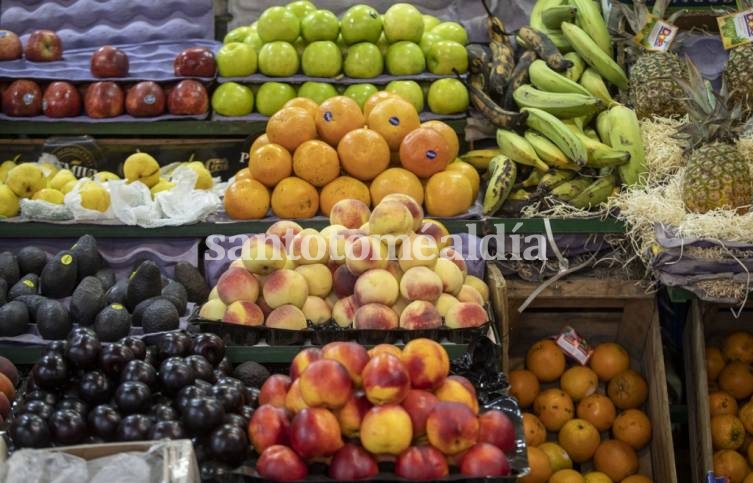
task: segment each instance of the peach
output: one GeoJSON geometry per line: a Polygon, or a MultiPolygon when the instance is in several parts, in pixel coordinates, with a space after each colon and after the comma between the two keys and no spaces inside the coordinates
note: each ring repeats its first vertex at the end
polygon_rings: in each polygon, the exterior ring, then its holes
{"type": "Polygon", "coordinates": [[[411,302],[402,297],[399,297],[396,303],[391,307],[394,312],[400,317],[407,306],[407,305],[411,302]]]}
{"type": "Polygon", "coordinates": [[[306,408],[299,412],[293,419],[290,425],[290,442],[293,450],[305,459],[330,456],[337,452],[344,444],[342,438],[338,421],[330,411],[324,408],[306,408]]]}
{"type": "Polygon", "coordinates": [[[371,408],[366,414],[363,419],[360,431],[360,440],[363,447],[372,454],[379,455],[398,455],[409,447],[413,437],[411,420],[407,411],[401,406],[397,404],[386,404],[371,408]]]}
{"type": "Polygon", "coordinates": [[[222,320],[226,309],[226,305],[218,298],[214,299],[210,299],[201,306],[199,313],[199,318],[206,320],[215,321],[222,320]]]}
{"type": "Polygon", "coordinates": [[[389,238],[396,237],[407,234],[413,231],[414,219],[410,210],[402,201],[394,200],[382,200],[372,211],[368,223],[368,229],[370,234],[389,238]]]}
{"type": "Polygon", "coordinates": [[[345,480],[350,481],[369,479],[377,476],[379,472],[377,463],[373,456],[372,456],[361,447],[348,443],[335,453],[329,466],[328,473],[329,477],[341,481],[345,480]]]}
{"type": "Polygon", "coordinates": [[[485,304],[489,302],[489,287],[484,281],[477,277],[471,275],[467,275],[465,279],[464,284],[469,286],[475,289],[481,296],[485,304]]]}
{"type": "Polygon", "coordinates": [[[471,383],[465,378],[461,376],[448,376],[435,391],[435,394],[440,401],[454,402],[462,404],[466,406],[475,414],[479,414],[479,405],[475,389],[471,383]]]}
{"type": "Polygon", "coordinates": [[[353,295],[337,300],[332,309],[332,316],[337,325],[341,327],[350,327],[353,323],[355,319],[355,315],[358,308],[353,295]]]}
{"type": "Polygon", "coordinates": [[[467,275],[467,264],[465,259],[462,254],[453,247],[449,246],[442,249],[439,256],[440,258],[452,261],[462,272],[464,277],[468,276],[467,275]]]}
{"type": "Polygon", "coordinates": [[[284,267],[283,266],[284,269],[293,270],[297,267],[297,265],[295,261],[288,258],[286,258],[286,261],[284,267]]]}
{"type": "Polygon", "coordinates": [[[443,292],[442,282],[438,275],[428,268],[422,266],[419,266],[408,269],[404,274],[400,282],[400,289],[401,295],[409,301],[422,300],[430,302],[436,301],[443,292]]]}
{"type": "Polygon", "coordinates": [[[363,385],[366,396],[370,402],[376,405],[385,404],[398,404],[406,397],[410,388],[410,374],[400,358],[383,352],[371,358],[362,372],[363,385]]]}
{"type": "Polygon", "coordinates": [[[266,319],[272,311],[273,310],[266,302],[263,298],[264,297],[260,297],[257,301],[257,304],[262,311],[266,321],[266,319]]]}
{"type": "Polygon", "coordinates": [[[439,277],[442,282],[444,293],[455,295],[459,293],[464,283],[465,278],[463,273],[453,261],[441,258],[436,261],[434,268],[434,271],[439,277]]]}
{"type": "Polygon", "coordinates": [[[293,305],[287,304],[278,307],[272,310],[267,317],[265,324],[267,327],[280,329],[293,330],[302,330],[307,328],[307,323],[306,318],[301,309],[293,305]]]}
{"type": "Polygon", "coordinates": [[[333,205],[329,218],[331,224],[343,225],[347,228],[354,229],[358,228],[368,221],[371,213],[368,205],[361,200],[351,199],[342,199],[333,205]]]}
{"type": "Polygon", "coordinates": [[[346,265],[340,265],[335,271],[333,277],[333,289],[335,294],[339,297],[346,297],[354,294],[354,290],[358,277],[349,270],[346,265]]]}
{"type": "Polygon", "coordinates": [[[459,465],[461,474],[473,477],[485,477],[506,476],[511,474],[511,466],[504,452],[496,446],[486,443],[478,443],[472,447],[463,455],[459,465]]]}
{"type": "Polygon", "coordinates": [[[371,409],[372,405],[364,394],[353,394],[343,407],[336,411],[336,415],[341,428],[342,433],[347,437],[352,438],[358,437],[360,430],[363,418],[367,412],[371,409]]]}
{"type": "Polygon", "coordinates": [[[433,268],[436,263],[439,253],[439,248],[433,238],[429,236],[420,234],[412,234],[400,247],[398,260],[400,267],[404,272],[413,267],[423,266],[433,268]]]}
{"type": "Polygon", "coordinates": [[[300,380],[296,379],[291,385],[286,395],[285,402],[285,407],[290,413],[295,414],[308,407],[302,396],[300,389],[300,380]]]}
{"type": "Polygon", "coordinates": [[[332,292],[324,299],[328,306],[329,306],[330,310],[334,307],[335,303],[339,300],[339,298],[335,292],[332,292]]]}
{"type": "Polygon", "coordinates": [[[307,282],[303,275],[293,270],[286,269],[282,269],[274,272],[269,276],[263,288],[263,296],[267,304],[273,309],[288,304],[301,308],[309,295],[307,282]]]}
{"type": "Polygon", "coordinates": [[[354,325],[356,329],[387,330],[399,327],[399,320],[397,314],[389,307],[383,304],[371,303],[362,306],[357,309],[354,316],[354,325]]]}
{"type": "Polygon", "coordinates": [[[366,349],[362,345],[352,342],[337,341],[328,344],[321,348],[321,353],[323,358],[339,362],[347,371],[355,387],[360,387],[362,382],[361,373],[369,360],[369,356],[366,349]]]}
{"type": "Polygon", "coordinates": [[[268,277],[268,275],[253,274],[259,284],[260,288],[263,288],[263,286],[265,283],[268,277]]]}
{"type": "Polygon", "coordinates": [[[411,380],[412,387],[418,389],[433,390],[442,386],[449,373],[450,367],[449,357],[445,349],[438,343],[432,340],[424,338],[412,340],[406,344],[402,352],[401,360],[408,370],[411,380]]]}
{"type": "Polygon", "coordinates": [[[210,292],[208,296],[208,300],[214,300],[219,298],[219,296],[217,292],[217,288],[215,285],[210,291],[210,292]]]}
{"type": "Polygon", "coordinates": [[[395,279],[399,282],[401,279],[404,273],[400,266],[399,262],[396,260],[389,260],[386,270],[392,274],[395,279]]]}
{"type": "Polygon", "coordinates": [[[249,301],[235,301],[227,307],[222,320],[223,322],[249,326],[262,326],[264,323],[264,315],[260,307],[256,304],[249,301]]]}
{"type": "Polygon", "coordinates": [[[471,303],[481,306],[485,305],[484,304],[484,300],[480,293],[474,288],[469,285],[464,284],[459,291],[456,296],[456,297],[460,302],[471,303]]]}
{"type": "Polygon", "coordinates": [[[446,293],[442,293],[436,301],[435,305],[438,311],[442,317],[446,317],[447,313],[452,306],[460,302],[453,296],[446,293]]]}
{"type": "Polygon", "coordinates": [[[315,229],[304,229],[293,238],[287,247],[287,255],[288,259],[294,261],[296,265],[326,264],[329,259],[329,251],[328,240],[324,237],[315,229]]]}
{"type": "Polygon", "coordinates": [[[338,266],[346,263],[346,247],[348,243],[354,240],[358,237],[367,236],[367,232],[359,229],[343,229],[337,231],[334,235],[330,234],[328,238],[330,249],[330,260],[335,262],[338,266]]]}
{"type": "Polygon", "coordinates": [[[386,269],[389,260],[386,246],[377,239],[369,236],[362,235],[349,238],[345,244],[345,263],[350,272],[356,275],[359,275],[371,269],[386,269]]]}
{"type": "Polygon", "coordinates": [[[245,266],[242,259],[240,258],[231,262],[228,268],[228,269],[233,268],[241,268],[245,270],[245,266]]]}
{"type": "Polygon", "coordinates": [[[294,270],[302,275],[307,283],[309,296],[325,297],[331,292],[333,284],[333,277],[331,272],[327,265],[323,264],[312,264],[308,265],[300,265],[294,270]]]}
{"type": "Polygon", "coordinates": [[[446,455],[455,455],[472,447],[478,441],[479,425],[477,417],[466,405],[455,402],[439,401],[430,412],[426,422],[426,432],[430,444],[446,455]]]}
{"type": "Polygon", "coordinates": [[[274,445],[267,448],[260,456],[256,464],[256,470],[263,479],[274,481],[287,481],[304,480],[308,474],[308,468],[306,464],[293,450],[286,446],[280,445],[274,445]]]}
{"type": "Polygon", "coordinates": [[[416,231],[418,233],[430,236],[436,240],[438,246],[443,249],[449,245],[451,241],[450,234],[446,227],[441,223],[432,219],[423,219],[419,227],[416,231]]]}
{"type": "Polygon", "coordinates": [[[259,400],[260,405],[268,404],[277,407],[285,407],[285,399],[291,385],[291,380],[288,376],[280,374],[276,374],[269,377],[264,383],[260,389],[259,400]]]}
{"type": "MultiPolygon", "coordinates": [[[[301,395],[306,404],[310,407],[322,407],[330,409],[342,408],[351,396],[353,385],[351,378],[346,368],[337,361],[323,358],[310,364],[299,377],[301,395]]],[[[324,358],[324,350],[321,354],[324,358]]]]}
{"type": "Polygon", "coordinates": [[[305,318],[313,324],[318,326],[326,323],[332,318],[331,309],[325,300],[319,297],[308,296],[301,310],[304,314],[305,318]]]}
{"type": "Polygon", "coordinates": [[[370,358],[372,358],[379,354],[385,353],[393,355],[399,358],[402,356],[402,350],[398,347],[394,345],[390,344],[379,344],[368,350],[368,354],[370,358]]]}
{"type": "Polygon", "coordinates": [[[390,272],[384,269],[371,269],[359,276],[354,287],[354,293],[357,303],[360,305],[371,303],[379,303],[385,305],[393,305],[397,300],[399,296],[399,287],[398,282],[390,272]]]}
{"type": "Polygon", "coordinates": [[[285,247],[289,241],[293,239],[293,237],[302,231],[304,229],[297,223],[290,220],[280,220],[269,226],[265,233],[269,235],[278,237],[282,243],[283,247],[285,247]]]}
{"type": "Polygon", "coordinates": [[[311,347],[302,350],[296,354],[291,363],[289,372],[291,380],[296,380],[311,363],[321,359],[321,350],[315,347],[311,347]]]}
{"type": "Polygon", "coordinates": [[[257,453],[261,453],[270,446],[277,445],[284,445],[288,444],[289,421],[285,409],[265,404],[258,407],[254,412],[249,422],[248,429],[249,440],[257,453]]]}
{"type": "Polygon", "coordinates": [[[230,268],[221,275],[217,283],[217,289],[220,300],[227,305],[229,305],[236,301],[242,301],[255,302],[259,294],[259,283],[253,275],[243,268],[230,268]]]}
{"type": "Polygon", "coordinates": [[[398,456],[395,465],[395,474],[400,477],[409,480],[415,480],[438,481],[449,475],[449,469],[445,456],[438,450],[430,446],[415,446],[409,448],[398,456]]]}
{"type": "Polygon", "coordinates": [[[510,418],[503,412],[499,410],[490,410],[479,415],[479,442],[492,444],[497,447],[505,453],[513,453],[516,445],[515,432],[515,427],[510,418]]]}
{"type": "Polygon", "coordinates": [[[402,405],[408,413],[411,419],[414,438],[418,438],[426,434],[426,421],[430,412],[439,401],[435,395],[428,391],[416,389],[411,389],[405,399],[403,400],[402,405]]]}
{"type": "Polygon", "coordinates": [[[286,266],[287,260],[285,252],[285,248],[278,237],[270,235],[255,235],[243,244],[241,252],[241,259],[247,271],[252,273],[265,275],[282,268],[286,266]]]}
{"type": "Polygon", "coordinates": [[[442,317],[434,305],[429,302],[418,300],[408,304],[401,313],[399,320],[400,327],[410,330],[416,330],[435,329],[441,327],[442,323],[442,317]]]}
{"type": "Polygon", "coordinates": [[[403,193],[392,193],[385,196],[379,203],[385,202],[396,201],[404,205],[409,211],[413,219],[412,229],[415,231],[419,229],[422,223],[422,219],[424,214],[422,206],[412,197],[403,193]]]}
{"type": "Polygon", "coordinates": [[[488,315],[485,309],[480,305],[473,303],[461,302],[450,307],[445,316],[445,325],[449,328],[459,328],[480,327],[488,321],[488,315]]]}
{"type": "MultiPolygon", "coordinates": [[[[342,231],[347,229],[345,226],[337,224],[330,224],[323,228],[319,231],[320,235],[324,237],[328,241],[328,245],[332,248],[332,237],[336,237],[338,233],[342,231]]],[[[332,253],[330,250],[330,254],[332,253]]]]}

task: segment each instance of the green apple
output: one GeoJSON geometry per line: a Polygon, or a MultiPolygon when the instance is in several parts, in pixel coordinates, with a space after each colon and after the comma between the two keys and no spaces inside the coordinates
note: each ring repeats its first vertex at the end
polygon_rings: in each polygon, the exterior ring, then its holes
{"type": "Polygon", "coordinates": [[[344,96],[349,97],[356,101],[362,109],[367,99],[372,95],[378,91],[377,87],[372,84],[366,83],[361,84],[353,84],[347,87],[343,93],[344,96]]]}
{"type": "Polygon", "coordinates": [[[299,58],[300,59],[307,45],[306,41],[301,37],[299,37],[293,44],[294,47],[299,58]]]}
{"type": "Polygon", "coordinates": [[[417,82],[409,80],[396,80],[389,83],[384,90],[398,95],[412,104],[415,108],[417,112],[421,113],[424,108],[424,93],[422,87],[417,82]]]}
{"type": "Polygon", "coordinates": [[[257,66],[257,53],[251,45],[243,42],[232,42],[224,45],[216,52],[216,60],[218,72],[221,77],[242,77],[247,76],[256,72],[257,66]]]}
{"type": "Polygon", "coordinates": [[[227,82],[219,85],[215,90],[211,99],[212,109],[219,114],[225,116],[243,116],[252,112],[254,103],[254,97],[251,89],[243,85],[233,82],[227,82]]]}
{"type": "Polygon", "coordinates": [[[468,68],[468,55],[465,46],[455,41],[440,40],[433,43],[427,56],[428,69],[431,73],[441,75],[449,75],[456,72],[461,74],[466,72],[468,68]]]}
{"type": "Polygon", "coordinates": [[[247,35],[252,32],[250,26],[242,26],[234,29],[227,33],[222,42],[225,44],[232,42],[242,42],[247,35]]]}
{"type": "Polygon", "coordinates": [[[382,55],[378,47],[372,43],[362,42],[349,47],[344,63],[344,71],[346,76],[353,78],[372,78],[382,74],[384,68],[382,55]]]}
{"type": "Polygon", "coordinates": [[[250,32],[257,33],[258,33],[258,29],[257,31],[258,25],[258,21],[255,21],[249,26],[250,32]]]}
{"type": "Polygon", "coordinates": [[[463,26],[456,22],[443,22],[434,27],[431,31],[439,35],[442,40],[451,40],[459,43],[465,46],[468,42],[468,36],[467,32],[463,26]]]}
{"type": "Polygon", "coordinates": [[[283,107],[286,102],[296,97],[295,89],[291,85],[277,82],[265,82],[258,90],[256,96],[256,101],[257,111],[261,114],[267,116],[271,116],[283,107]]]}
{"type": "Polygon", "coordinates": [[[263,43],[257,32],[251,32],[243,39],[243,43],[251,45],[258,55],[259,51],[260,51],[263,43]]]}
{"type": "Polygon", "coordinates": [[[425,56],[428,56],[429,51],[434,42],[442,40],[437,33],[430,32],[425,32],[422,37],[420,44],[419,44],[425,56]]]}
{"type": "Polygon", "coordinates": [[[424,29],[424,33],[428,32],[429,31],[434,27],[440,24],[441,20],[438,18],[434,16],[426,14],[424,14],[423,17],[424,29]]]}
{"type": "Polygon", "coordinates": [[[319,104],[330,98],[339,95],[336,89],[332,84],[308,81],[301,85],[297,93],[298,97],[304,97],[312,100],[319,104]]]}
{"type": "Polygon", "coordinates": [[[424,31],[424,23],[423,16],[419,10],[412,5],[405,3],[396,3],[389,8],[385,13],[383,17],[384,23],[384,31],[388,41],[392,43],[403,40],[419,43],[424,31]]]}
{"type": "Polygon", "coordinates": [[[317,10],[317,7],[311,2],[307,0],[296,0],[286,5],[285,8],[292,13],[296,15],[299,19],[303,19],[307,14],[317,10]]]}
{"type": "Polygon", "coordinates": [[[346,44],[351,45],[361,42],[365,42],[376,43],[381,35],[382,29],[382,18],[374,8],[367,5],[360,4],[349,8],[343,15],[341,19],[341,33],[346,44]]]}
{"type": "Polygon", "coordinates": [[[273,42],[264,44],[261,49],[258,56],[258,62],[259,70],[265,75],[277,77],[291,76],[297,73],[299,68],[299,58],[295,48],[290,43],[281,41],[275,41],[273,42]]]}
{"type": "Polygon", "coordinates": [[[423,53],[421,49],[417,44],[407,41],[399,41],[389,46],[386,58],[386,68],[390,75],[413,75],[418,74],[424,71],[426,67],[426,61],[423,53]]]}
{"type": "Polygon", "coordinates": [[[342,34],[339,34],[337,38],[336,43],[340,49],[342,53],[343,56],[347,55],[348,47],[348,46],[343,39],[342,34]]]}
{"type": "Polygon", "coordinates": [[[299,36],[300,32],[300,19],[293,13],[284,7],[277,6],[268,8],[262,13],[258,20],[257,30],[260,37],[265,43],[276,41],[294,42],[299,36]]]}
{"type": "Polygon", "coordinates": [[[334,77],[340,74],[342,67],[342,54],[340,49],[333,41],[315,41],[307,46],[304,51],[302,57],[301,62],[303,73],[308,76],[315,77],[334,77]]]}
{"type": "Polygon", "coordinates": [[[386,56],[389,48],[390,47],[390,43],[388,42],[386,37],[382,31],[382,33],[379,39],[376,44],[383,56],[386,56]]]}
{"type": "Polygon", "coordinates": [[[317,10],[307,14],[301,21],[301,36],[308,42],[324,40],[336,41],[340,28],[339,21],[333,12],[326,10],[317,10]]]}
{"type": "Polygon", "coordinates": [[[459,80],[455,78],[444,78],[433,82],[429,88],[427,100],[431,112],[443,115],[458,114],[466,111],[469,103],[469,96],[466,86],[459,80]]]}

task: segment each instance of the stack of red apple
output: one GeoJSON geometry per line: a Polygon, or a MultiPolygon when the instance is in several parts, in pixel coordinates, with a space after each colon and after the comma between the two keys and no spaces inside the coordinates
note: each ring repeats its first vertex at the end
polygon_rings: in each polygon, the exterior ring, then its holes
{"type": "Polygon", "coordinates": [[[463,476],[508,476],[513,472],[508,458],[516,450],[516,429],[510,418],[502,411],[492,410],[481,413],[473,384],[463,377],[449,375],[449,358],[443,347],[430,339],[415,339],[401,349],[392,345],[379,345],[368,351],[364,347],[352,342],[335,342],[322,347],[305,349],[296,356],[291,365],[290,376],[274,375],[261,387],[260,405],[248,424],[249,439],[258,453],[257,470],[261,477],[274,480],[297,480],[307,477],[309,462],[327,462],[329,476],[338,480],[356,480],[377,476],[379,461],[393,461],[396,476],[418,480],[438,480],[450,475],[450,465],[456,465],[463,476]]]}

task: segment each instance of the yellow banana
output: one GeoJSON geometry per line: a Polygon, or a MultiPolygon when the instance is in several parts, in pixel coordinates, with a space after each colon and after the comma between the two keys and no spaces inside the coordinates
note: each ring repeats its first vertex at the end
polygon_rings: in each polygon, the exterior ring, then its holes
{"type": "Polygon", "coordinates": [[[562,93],[575,93],[590,96],[590,94],[584,87],[553,70],[542,60],[538,59],[531,63],[529,70],[529,76],[531,83],[537,88],[543,91],[562,93]]]}
{"type": "Polygon", "coordinates": [[[553,188],[550,192],[550,195],[560,201],[567,202],[576,197],[593,182],[592,178],[579,176],[571,180],[562,183],[553,188]]]}
{"type": "Polygon", "coordinates": [[[595,126],[600,139],[603,143],[611,145],[610,136],[609,113],[608,109],[607,111],[603,111],[597,116],[595,126]]]}
{"type": "MultiPolygon", "coordinates": [[[[570,0],[570,2],[576,9],[576,24],[586,32],[586,33],[605,54],[612,57],[612,40],[605,21],[595,1],[593,0],[570,0]]],[[[562,23],[560,21],[560,29],[562,23]]]]}
{"type": "Polygon", "coordinates": [[[630,159],[628,163],[619,167],[619,173],[622,183],[629,186],[635,185],[641,181],[641,177],[646,171],[645,151],[639,123],[634,111],[624,106],[618,105],[609,109],[610,145],[615,149],[630,152],[630,159]]]}
{"type": "Polygon", "coordinates": [[[564,153],[557,146],[544,136],[532,130],[527,130],[524,134],[525,139],[529,142],[539,156],[545,163],[554,168],[565,169],[577,171],[582,167],[570,161],[564,153]]]}
{"type": "Polygon", "coordinates": [[[592,95],[602,100],[606,106],[610,107],[617,103],[612,97],[606,84],[601,76],[593,68],[586,68],[578,82],[592,95]]]}
{"type": "Polygon", "coordinates": [[[561,27],[563,33],[575,50],[589,66],[593,67],[602,77],[621,89],[626,89],[628,86],[628,79],[624,71],[608,54],[603,51],[585,31],[576,25],[568,22],[562,22],[561,27]]]}
{"type": "Polygon", "coordinates": [[[511,190],[517,175],[517,168],[514,162],[503,155],[499,155],[492,160],[490,167],[492,170],[492,175],[484,195],[482,210],[484,215],[492,215],[497,212],[505,201],[511,190]]]}
{"type": "Polygon", "coordinates": [[[515,101],[519,107],[531,107],[541,109],[560,118],[570,118],[582,116],[603,110],[605,106],[600,99],[592,96],[585,96],[581,94],[549,92],[539,90],[529,84],[525,84],[517,88],[513,94],[515,101]]]}
{"type": "Polygon", "coordinates": [[[566,181],[573,179],[577,174],[575,171],[569,170],[553,169],[541,176],[541,178],[537,186],[537,192],[542,193],[547,193],[560,184],[566,181]]]}
{"type": "Polygon", "coordinates": [[[577,164],[582,166],[586,164],[588,156],[586,148],[577,136],[560,120],[556,117],[542,110],[534,108],[524,108],[520,111],[527,113],[526,123],[528,127],[544,135],[566,154],[570,160],[577,164]]]}
{"type": "Polygon", "coordinates": [[[586,68],[586,65],[582,58],[575,52],[570,52],[564,55],[565,59],[569,60],[573,65],[563,73],[567,78],[574,82],[578,82],[583,73],[586,68]]]}
{"type": "Polygon", "coordinates": [[[470,164],[478,170],[486,170],[489,168],[489,164],[492,158],[502,153],[499,149],[480,149],[478,150],[471,150],[459,156],[461,160],[470,164]]]}
{"type": "Polygon", "coordinates": [[[615,175],[609,175],[598,178],[576,196],[567,202],[572,206],[581,209],[587,209],[596,207],[607,200],[612,193],[617,179],[615,175]]]}
{"type": "Polygon", "coordinates": [[[513,161],[517,163],[534,167],[537,170],[544,172],[548,170],[549,166],[540,159],[533,148],[527,140],[523,137],[514,132],[498,128],[496,136],[497,143],[502,153],[513,161]]]}
{"type": "Polygon", "coordinates": [[[548,8],[542,11],[541,15],[542,23],[549,29],[557,30],[560,28],[560,24],[564,21],[572,22],[575,20],[578,9],[570,5],[556,5],[548,8]]]}

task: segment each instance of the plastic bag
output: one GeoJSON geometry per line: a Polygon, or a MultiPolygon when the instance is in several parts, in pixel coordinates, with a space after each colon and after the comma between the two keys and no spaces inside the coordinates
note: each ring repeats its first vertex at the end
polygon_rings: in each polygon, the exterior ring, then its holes
{"type": "Polygon", "coordinates": [[[184,224],[196,222],[205,219],[208,215],[217,211],[221,206],[220,197],[212,190],[197,190],[193,189],[197,179],[197,173],[187,167],[179,167],[172,174],[171,180],[177,185],[170,190],[161,192],[156,195],[155,201],[165,218],[159,226],[184,224]]]}
{"type": "Polygon", "coordinates": [[[20,213],[22,218],[26,221],[56,221],[56,222],[72,220],[74,216],[72,212],[67,206],[55,204],[42,200],[20,199],[20,213]]]}
{"type": "MultiPolygon", "coordinates": [[[[64,204],[71,212],[75,220],[79,222],[108,221],[116,219],[113,210],[113,204],[112,195],[110,195],[110,205],[106,211],[102,212],[86,208],[82,206],[82,201],[80,191],[84,184],[93,180],[86,178],[81,178],[74,186],[72,190],[65,195],[64,204]]],[[[109,182],[107,183],[97,183],[110,193],[109,182]]]]}

